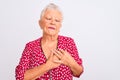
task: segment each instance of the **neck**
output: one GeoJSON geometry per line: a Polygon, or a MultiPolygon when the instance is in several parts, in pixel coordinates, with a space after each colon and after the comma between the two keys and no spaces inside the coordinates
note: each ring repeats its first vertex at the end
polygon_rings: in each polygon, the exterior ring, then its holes
{"type": "Polygon", "coordinates": [[[43,34],[42,41],[45,42],[52,42],[57,41],[58,35],[51,35],[43,34]]]}

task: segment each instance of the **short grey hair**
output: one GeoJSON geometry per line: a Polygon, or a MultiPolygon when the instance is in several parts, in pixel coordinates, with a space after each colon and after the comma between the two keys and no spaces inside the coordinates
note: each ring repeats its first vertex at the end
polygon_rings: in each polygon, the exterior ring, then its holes
{"type": "MultiPolygon", "coordinates": [[[[58,7],[60,6],[55,5],[57,4],[51,3],[49,4],[42,10],[40,18],[41,20],[47,10],[49,9],[50,11],[50,9],[59,11],[62,15],[62,12],[60,8],[58,7]]],[[[62,16],[63,18],[63,15],[62,16]]]]}

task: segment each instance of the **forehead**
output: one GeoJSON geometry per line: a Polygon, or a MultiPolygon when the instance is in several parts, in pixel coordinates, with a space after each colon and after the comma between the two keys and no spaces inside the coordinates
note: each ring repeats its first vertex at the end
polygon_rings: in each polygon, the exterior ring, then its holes
{"type": "Polygon", "coordinates": [[[62,18],[62,13],[60,11],[52,9],[49,9],[45,11],[44,16],[45,17],[49,16],[52,17],[62,18]]]}

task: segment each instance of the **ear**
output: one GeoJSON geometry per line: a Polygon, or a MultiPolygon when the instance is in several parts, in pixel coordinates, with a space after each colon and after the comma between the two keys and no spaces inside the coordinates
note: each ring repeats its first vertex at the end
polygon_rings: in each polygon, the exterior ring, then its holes
{"type": "Polygon", "coordinates": [[[40,20],[39,19],[38,23],[41,29],[42,29],[42,21],[40,20]]]}

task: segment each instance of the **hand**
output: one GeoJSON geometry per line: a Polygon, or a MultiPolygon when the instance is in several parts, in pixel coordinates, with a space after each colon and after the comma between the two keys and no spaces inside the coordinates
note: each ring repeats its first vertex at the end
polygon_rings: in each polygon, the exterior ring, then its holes
{"type": "Polygon", "coordinates": [[[61,49],[57,50],[54,51],[55,56],[57,56],[59,60],[55,60],[54,62],[58,63],[63,64],[70,67],[70,64],[72,64],[74,60],[74,59],[65,49],[65,51],[61,49]]]}
{"type": "Polygon", "coordinates": [[[69,53],[65,50],[66,51],[59,49],[60,50],[55,50],[54,52],[55,56],[56,56],[60,59],[55,61],[57,63],[63,64],[69,67],[71,70],[74,76],[80,76],[80,75],[83,71],[83,70],[82,66],[79,65],[69,53]]]}
{"type": "Polygon", "coordinates": [[[57,63],[54,61],[59,60],[58,57],[53,54],[53,50],[47,60],[46,65],[51,69],[58,67],[61,63],[57,63]]]}

